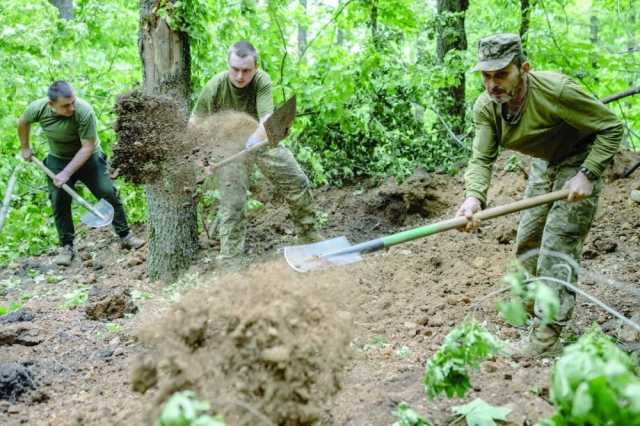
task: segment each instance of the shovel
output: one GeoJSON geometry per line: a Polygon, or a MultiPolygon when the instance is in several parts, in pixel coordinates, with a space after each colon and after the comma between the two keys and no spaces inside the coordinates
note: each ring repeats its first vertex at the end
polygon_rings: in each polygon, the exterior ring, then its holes
{"type": "MultiPolygon", "coordinates": [[[[361,261],[362,254],[376,251],[417,239],[464,226],[468,222],[464,216],[450,219],[416,228],[357,244],[353,245],[343,236],[312,244],[284,247],[284,253],[287,263],[295,270],[299,272],[306,272],[324,268],[333,265],[344,265],[361,261]]],[[[525,199],[505,205],[483,210],[473,216],[480,220],[490,219],[567,198],[569,192],[568,188],[550,193],[525,199]]]]}
{"type": "MultiPolygon", "coordinates": [[[[111,224],[114,216],[114,208],[109,202],[104,199],[100,199],[98,203],[93,207],[75,191],[65,183],[61,188],[65,191],[75,200],[89,211],[82,216],[81,217],[81,222],[91,228],[100,228],[111,224]]],[[[33,162],[53,180],[55,178],[55,174],[38,159],[34,155],[31,158],[33,162]]]]}
{"type": "Polygon", "coordinates": [[[275,145],[286,137],[296,115],[296,97],[293,96],[285,102],[285,103],[269,116],[263,125],[267,134],[267,140],[261,142],[249,148],[246,148],[239,152],[211,166],[209,170],[212,171],[217,169],[224,165],[244,157],[250,153],[259,149],[268,144],[275,145]]]}

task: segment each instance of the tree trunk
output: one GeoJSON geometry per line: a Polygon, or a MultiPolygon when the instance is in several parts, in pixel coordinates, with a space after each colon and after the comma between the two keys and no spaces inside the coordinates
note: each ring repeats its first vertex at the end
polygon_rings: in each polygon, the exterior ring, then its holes
{"type": "MultiPolygon", "coordinates": [[[[307,26],[299,24],[298,27],[298,50],[299,58],[301,58],[304,53],[306,49],[307,41],[307,26]]],[[[304,10],[306,17],[307,9],[307,0],[299,0],[299,4],[301,5],[304,10]]]]}
{"type": "MultiPolygon", "coordinates": [[[[444,60],[447,53],[453,50],[458,50],[463,51],[467,49],[467,42],[465,28],[465,13],[469,5],[468,0],[437,0],[437,11],[440,18],[441,22],[438,28],[437,43],[437,58],[440,64],[444,64],[444,60]]],[[[465,117],[465,70],[462,69],[457,72],[455,85],[442,89],[442,95],[439,102],[441,107],[440,110],[448,115],[447,119],[451,119],[450,127],[458,135],[463,133],[465,117]]]]}
{"type": "Polygon", "coordinates": [[[378,15],[379,11],[378,6],[378,0],[371,0],[370,21],[369,23],[370,27],[372,40],[374,45],[377,50],[379,50],[381,46],[381,42],[379,33],[378,22],[378,15]]]}
{"type": "MultiPolygon", "coordinates": [[[[336,43],[338,46],[342,46],[344,42],[344,34],[342,28],[338,25],[336,39],[336,43]]],[[[343,0],[338,0],[337,9],[337,10],[341,10],[342,6],[343,0]]]]}
{"type": "Polygon", "coordinates": [[[73,0],[49,0],[51,4],[57,8],[61,19],[68,20],[74,19],[74,9],[73,0]]]}
{"type": "MultiPolygon", "coordinates": [[[[198,250],[197,221],[196,205],[191,195],[175,187],[180,184],[166,177],[154,184],[146,185],[145,190],[148,206],[148,217],[147,224],[149,251],[147,266],[147,273],[151,279],[160,279],[167,282],[176,279],[194,260],[198,250]]],[[[143,65],[144,93],[150,95],[163,95],[171,97],[181,105],[184,115],[188,113],[191,88],[189,39],[186,33],[173,31],[158,15],[157,0],[140,0],[140,11],[141,15],[139,39],[140,54],[143,65]]]]}
{"type": "Polygon", "coordinates": [[[520,36],[521,38],[523,51],[526,56],[527,52],[528,36],[530,26],[530,22],[531,10],[535,1],[536,0],[521,0],[521,13],[520,36]]]}

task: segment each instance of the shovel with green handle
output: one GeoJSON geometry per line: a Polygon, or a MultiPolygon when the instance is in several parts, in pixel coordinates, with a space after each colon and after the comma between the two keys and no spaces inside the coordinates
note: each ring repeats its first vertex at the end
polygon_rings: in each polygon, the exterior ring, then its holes
{"type": "MultiPolygon", "coordinates": [[[[417,239],[464,226],[468,222],[464,216],[450,219],[397,233],[358,244],[352,245],[344,236],[311,244],[285,247],[284,252],[287,263],[295,270],[299,272],[306,272],[324,268],[333,265],[344,265],[361,261],[361,254],[373,252],[417,239]]],[[[567,198],[570,190],[564,189],[558,191],[524,199],[516,202],[483,210],[473,216],[480,220],[490,219],[560,200],[567,198]]]]}
{"type": "MultiPolygon", "coordinates": [[[[81,222],[91,228],[97,228],[106,226],[112,224],[114,213],[114,207],[107,201],[102,199],[94,206],[91,205],[69,186],[65,184],[61,187],[65,191],[76,201],[89,211],[82,216],[81,217],[81,222]]],[[[55,178],[55,174],[38,159],[32,155],[31,160],[53,180],[55,178]]]]}

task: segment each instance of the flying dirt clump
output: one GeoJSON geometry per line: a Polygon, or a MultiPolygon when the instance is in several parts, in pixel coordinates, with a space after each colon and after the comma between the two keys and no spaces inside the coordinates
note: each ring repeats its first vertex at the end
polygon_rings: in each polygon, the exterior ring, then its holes
{"type": "Polygon", "coordinates": [[[169,97],[145,95],[138,91],[133,91],[119,96],[115,109],[118,117],[114,127],[118,137],[118,141],[113,150],[113,157],[111,161],[112,174],[138,184],[149,184],[158,181],[160,177],[168,177],[179,181],[186,186],[190,186],[193,174],[201,176],[208,171],[206,167],[243,149],[247,139],[256,130],[257,120],[243,112],[223,111],[204,118],[195,117],[189,124],[185,114],[174,100],[169,97]]]}
{"type": "Polygon", "coordinates": [[[156,403],[150,414],[152,422],[163,404],[175,391],[192,388],[201,399],[209,401],[214,409],[225,417],[226,424],[243,425],[267,424],[265,417],[275,425],[309,425],[317,421],[322,413],[323,403],[339,390],[341,370],[349,358],[349,349],[351,320],[348,314],[336,310],[336,300],[330,301],[331,291],[323,291],[321,284],[303,279],[282,265],[268,264],[254,268],[245,275],[230,275],[215,283],[215,287],[199,288],[188,293],[164,320],[152,319],[138,336],[150,350],[133,365],[131,383],[135,390],[144,392],[147,386],[159,386],[156,403]]]}
{"type": "Polygon", "coordinates": [[[134,183],[141,184],[152,183],[167,172],[168,167],[174,168],[173,160],[188,148],[189,142],[185,136],[187,124],[186,116],[175,101],[167,97],[145,95],[138,91],[133,91],[119,96],[115,108],[117,120],[114,124],[114,130],[118,136],[118,140],[113,149],[113,156],[111,160],[111,166],[114,176],[121,176],[134,183]]]}

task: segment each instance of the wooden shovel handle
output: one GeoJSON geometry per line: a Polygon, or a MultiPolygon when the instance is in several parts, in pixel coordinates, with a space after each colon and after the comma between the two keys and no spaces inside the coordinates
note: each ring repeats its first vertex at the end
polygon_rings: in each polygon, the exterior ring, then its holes
{"type": "MultiPolygon", "coordinates": [[[[106,220],[107,218],[99,212],[83,198],[74,190],[66,183],[62,185],[62,189],[68,193],[75,200],[93,214],[102,220],[106,220]]],[[[43,171],[53,180],[55,178],[55,174],[38,159],[32,155],[31,160],[43,171]]]]}

